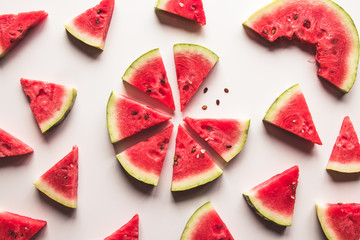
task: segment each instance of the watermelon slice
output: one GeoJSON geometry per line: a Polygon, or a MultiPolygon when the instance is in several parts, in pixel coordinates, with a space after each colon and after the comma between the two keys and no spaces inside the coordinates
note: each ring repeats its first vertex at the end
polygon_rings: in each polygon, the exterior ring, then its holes
{"type": "Polygon", "coordinates": [[[4,57],[8,51],[12,49],[21,39],[23,39],[31,28],[34,27],[47,17],[47,13],[43,11],[34,11],[30,12],[25,12],[17,14],[6,14],[0,16],[0,58],[4,57]]]}
{"type": "Polygon", "coordinates": [[[1,129],[0,130],[0,158],[5,157],[11,156],[22,155],[33,152],[33,149],[29,146],[9,133],[1,129]]]}
{"type": "Polygon", "coordinates": [[[191,44],[180,43],[174,45],[174,55],[178,85],[180,96],[181,112],[187,104],[195,93],[201,84],[215,65],[219,58],[215,53],[204,47],[199,45],[191,44]]]}
{"type": "Polygon", "coordinates": [[[207,240],[214,239],[232,240],[234,239],[231,234],[227,227],[209,201],[195,211],[187,223],[180,240],[207,240]]]}
{"type": "Polygon", "coordinates": [[[110,136],[111,142],[114,143],[150,127],[163,122],[168,121],[171,117],[161,113],[136,101],[124,96],[114,92],[112,92],[108,101],[107,108],[107,126],[110,136]]]}
{"type": "Polygon", "coordinates": [[[295,200],[296,190],[298,183],[299,170],[298,166],[294,166],[285,171],[272,177],[264,182],[256,186],[249,191],[242,194],[250,206],[253,207],[260,216],[275,223],[279,225],[286,226],[290,226],[292,222],[295,200]]]}
{"type": "Polygon", "coordinates": [[[105,240],[136,240],[138,239],[139,231],[138,233],[139,217],[137,213],[129,222],[124,225],[119,229],[111,235],[104,239],[105,240]]]}
{"type": "Polygon", "coordinates": [[[279,38],[284,37],[290,39],[296,38],[303,42],[311,44],[316,48],[316,58],[319,68],[317,75],[325,79],[344,92],[349,92],[355,82],[359,58],[359,38],[357,30],[351,18],[340,6],[329,0],[283,0],[281,1],[277,0],[253,14],[243,25],[253,30],[269,41],[272,42],[279,38]]]}
{"type": "Polygon", "coordinates": [[[115,0],[104,0],[94,7],[89,9],[72,19],[69,23],[65,25],[66,30],[76,38],[85,43],[96,48],[103,50],[105,45],[105,42],[110,24],[114,8],[115,0]]]}
{"type": "Polygon", "coordinates": [[[37,180],[33,184],[42,192],[54,200],[68,207],[72,208],[76,208],[77,204],[78,173],[78,147],[74,146],[71,152],[69,153],[51,168],[47,171],[37,180]]]}
{"type": "Polygon", "coordinates": [[[250,124],[250,119],[246,120],[228,119],[197,119],[186,117],[183,120],[203,139],[227,162],[229,162],[233,158],[241,151],[244,146],[247,139],[248,131],[250,124]]]}
{"type": "Polygon", "coordinates": [[[263,120],[288,131],[296,135],[309,141],[317,144],[322,145],[322,143],[317,132],[311,116],[310,112],[303,94],[298,84],[296,84],[288,89],[277,98],[268,110],[263,120]]]}
{"type": "Polygon", "coordinates": [[[327,165],[327,169],[347,173],[360,172],[360,146],[358,138],[350,118],[346,116],[343,121],[339,135],[336,140],[329,160],[327,165]]]}
{"type": "Polygon", "coordinates": [[[44,133],[56,125],[62,122],[71,110],[76,98],[77,94],[77,90],[73,88],[58,84],[34,80],[30,80],[21,78],[20,82],[26,95],[30,98],[30,107],[39,126],[42,133],[44,133]]]}
{"type": "Polygon", "coordinates": [[[145,141],[139,143],[131,147],[117,155],[116,156],[123,167],[130,175],[139,180],[152,185],[157,186],[165,157],[167,151],[168,145],[173,128],[173,124],[172,124],[159,133],[151,137],[145,141]]]}
{"type": "Polygon", "coordinates": [[[1,211],[0,214],[0,240],[29,240],[45,226],[47,222],[42,220],[34,219],[9,212],[1,211]]]}
{"type": "Polygon", "coordinates": [[[139,89],[174,110],[175,108],[173,97],[170,85],[168,81],[165,69],[161,55],[159,49],[154,49],[146,53],[141,56],[132,63],[126,71],[122,78],[125,81],[139,89]]]}
{"type": "Polygon", "coordinates": [[[346,204],[342,203],[332,204],[328,203],[324,204],[320,204],[316,204],[317,214],[319,220],[322,228],[324,232],[328,239],[333,240],[360,240],[360,203],[348,203],[346,204]]]}
{"type": "Polygon", "coordinates": [[[156,9],[162,10],[166,12],[172,13],[172,14],[186,18],[201,24],[202,25],[206,25],[206,21],[205,12],[204,12],[202,0],[158,0],[158,2],[156,6],[156,9]]]}
{"type": "Polygon", "coordinates": [[[179,125],[178,131],[176,139],[175,156],[174,155],[173,173],[171,189],[173,191],[181,191],[190,189],[207,183],[219,177],[223,172],[204,149],[191,137],[181,125],[179,125]]]}

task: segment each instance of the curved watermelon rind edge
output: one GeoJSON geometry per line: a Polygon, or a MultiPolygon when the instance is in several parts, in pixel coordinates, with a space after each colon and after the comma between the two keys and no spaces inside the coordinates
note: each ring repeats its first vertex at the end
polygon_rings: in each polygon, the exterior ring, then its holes
{"type": "Polygon", "coordinates": [[[97,49],[104,50],[105,42],[105,41],[100,38],[96,38],[88,34],[84,33],[79,29],[77,28],[73,22],[74,21],[70,21],[69,23],[64,25],[65,29],[73,36],[77,39],[81,41],[90,46],[97,48],[97,49]]]}
{"type": "Polygon", "coordinates": [[[326,204],[318,203],[316,203],[315,206],[316,206],[316,210],[318,218],[319,221],[321,226],[324,233],[328,239],[337,239],[337,238],[336,234],[332,231],[330,226],[327,225],[325,219],[327,218],[325,214],[326,210],[326,204]]]}
{"type": "Polygon", "coordinates": [[[174,44],[173,49],[174,49],[174,53],[185,51],[197,52],[198,53],[204,56],[205,56],[205,58],[211,61],[214,66],[219,59],[218,55],[209,49],[203,46],[197,44],[185,43],[176,43],[178,44],[174,44]]]}
{"type": "Polygon", "coordinates": [[[117,136],[120,134],[117,128],[116,129],[115,119],[111,118],[112,114],[110,113],[114,112],[114,108],[116,103],[116,99],[115,98],[117,94],[113,91],[112,91],[109,98],[107,105],[107,127],[109,134],[111,142],[112,143],[114,143],[120,141],[121,137],[122,136],[117,136]]]}
{"type": "MultiPolygon", "coordinates": [[[[328,162],[326,169],[329,170],[338,172],[343,173],[356,173],[360,172],[360,163],[355,161],[354,163],[344,163],[332,161],[333,162],[328,162]]],[[[356,160],[358,160],[357,158],[356,160]]]]}

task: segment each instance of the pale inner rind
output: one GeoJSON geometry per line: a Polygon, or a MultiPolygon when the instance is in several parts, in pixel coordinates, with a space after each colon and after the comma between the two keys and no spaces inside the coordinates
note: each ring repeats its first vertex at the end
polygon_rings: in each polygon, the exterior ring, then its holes
{"type": "Polygon", "coordinates": [[[101,38],[96,37],[92,36],[88,33],[81,30],[82,29],[77,28],[73,21],[71,21],[71,22],[65,25],[65,27],[69,33],[70,33],[75,37],[80,40],[89,45],[100,49],[103,50],[104,48],[105,43],[103,39],[101,38]]]}
{"type": "Polygon", "coordinates": [[[343,163],[332,161],[330,162],[328,162],[326,169],[335,171],[342,172],[351,173],[360,172],[360,163],[358,162],[348,163],[343,163]]]}

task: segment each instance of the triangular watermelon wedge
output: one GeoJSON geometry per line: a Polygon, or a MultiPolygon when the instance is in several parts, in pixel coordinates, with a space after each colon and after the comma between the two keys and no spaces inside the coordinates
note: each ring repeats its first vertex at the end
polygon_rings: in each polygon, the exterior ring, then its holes
{"type": "Polygon", "coordinates": [[[16,239],[21,240],[29,240],[45,226],[47,222],[42,220],[35,219],[4,211],[0,211],[0,240],[12,240],[16,239]]]}
{"type": "Polygon", "coordinates": [[[165,157],[167,151],[168,145],[172,132],[173,128],[173,124],[172,124],[166,128],[162,131],[146,140],[139,143],[127,149],[116,156],[123,167],[130,175],[139,180],[151,185],[157,186],[165,157]]]}
{"type": "Polygon", "coordinates": [[[329,160],[326,168],[330,170],[341,172],[349,173],[358,172],[360,171],[360,146],[358,138],[350,118],[346,116],[343,121],[340,131],[335,143],[329,160]]]}
{"type": "Polygon", "coordinates": [[[30,12],[26,12],[15,14],[6,14],[0,16],[0,58],[4,57],[8,51],[14,47],[21,39],[23,39],[31,28],[34,27],[47,17],[47,13],[43,11],[34,11],[30,12]]]}
{"type": "Polygon", "coordinates": [[[172,92],[167,76],[166,72],[160,52],[158,48],[150,51],[144,54],[134,61],[128,68],[124,74],[122,78],[125,81],[139,89],[147,94],[151,97],[161,102],[175,111],[175,107],[172,92]]]}
{"type": "Polygon", "coordinates": [[[292,133],[315,144],[322,145],[322,143],[316,130],[314,123],[304,96],[298,84],[296,84],[288,89],[277,98],[268,110],[263,120],[292,133]]]}
{"type": "Polygon", "coordinates": [[[250,206],[253,207],[260,216],[275,223],[279,225],[286,226],[290,226],[292,223],[297,185],[298,185],[299,170],[298,166],[294,166],[281,173],[274,176],[262,183],[256,186],[247,192],[242,194],[250,206]]]}
{"type": "Polygon", "coordinates": [[[180,43],[173,46],[178,87],[180,95],[181,112],[196,92],[201,84],[205,79],[215,65],[219,58],[215,53],[204,47],[199,45],[193,44],[180,43]]]}
{"type": "Polygon", "coordinates": [[[139,225],[139,217],[137,213],[131,220],[116,231],[111,235],[105,238],[104,240],[137,240],[139,235],[139,229],[138,231],[139,225]]]}
{"type": "Polygon", "coordinates": [[[244,146],[247,139],[248,131],[250,124],[250,120],[224,119],[197,119],[186,117],[183,120],[203,139],[227,162],[228,162],[233,158],[241,151],[244,146]]]}
{"type": "Polygon", "coordinates": [[[60,124],[66,117],[72,108],[76,98],[77,94],[77,90],[73,88],[58,84],[47,82],[40,81],[36,80],[32,80],[21,78],[20,82],[26,95],[29,97],[30,103],[30,107],[42,133],[44,133],[56,125],[60,124]]]}
{"type": "Polygon", "coordinates": [[[41,176],[40,178],[33,183],[39,190],[54,200],[68,207],[72,208],[76,208],[77,204],[78,175],[78,147],[74,146],[71,152],[69,153],[41,176]]]}
{"type": "Polygon", "coordinates": [[[73,19],[67,24],[65,26],[66,30],[76,38],[85,43],[91,46],[104,50],[105,43],[114,8],[115,0],[102,0],[99,4],[94,7],[87,10],[79,15],[73,19]]]}
{"type": "Polygon", "coordinates": [[[0,130],[0,158],[5,157],[12,156],[21,155],[33,152],[33,149],[29,146],[9,133],[1,129],[0,130]]]}
{"type": "Polygon", "coordinates": [[[317,215],[323,231],[328,239],[335,240],[360,240],[360,203],[338,203],[334,204],[328,203],[317,203],[316,205],[317,215]]]}
{"type": "Polygon", "coordinates": [[[107,106],[107,126],[112,144],[133,135],[141,131],[163,122],[167,121],[172,118],[164,114],[149,107],[134,100],[114,92],[112,92],[109,98],[107,106]]]}
{"type": "Polygon", "coordinates": [[[179,125],[176,140],[175,152],[173,168],[173,172],[171,188],[172,191],[182,191],[190,189],[207,183],[214,180],[220,176],[223,172],[219,167],[209,155],[193,138],[181,125],[179,125]]]}

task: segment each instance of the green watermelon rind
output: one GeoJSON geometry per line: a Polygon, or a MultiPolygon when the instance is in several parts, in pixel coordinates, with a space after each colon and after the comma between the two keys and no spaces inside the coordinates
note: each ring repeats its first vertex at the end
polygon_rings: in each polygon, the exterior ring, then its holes
{"type": "Polygon", "coordinates": [[[64,25],[64,26],[68,32],[76,38],[90,46],[97,48],[104,51],[105,41],[101,38],[94,37],[87,33],[83,31],[76,26],[73,21],[73,20],[68,23],[64,25]]]}
{"type": "Polygon", "coordinates": [[[327,204],[320,203],[316,203],[316,210],[318,218],[319,221],[324,233],[328,239],[337,239],[337,237],[334,231],[332,231],[332,227],[328,225],[326,221],[327,217],[326,212],[327,208],[327,204]]]}
{"type": "Polygon", "coordinates": [[[218,55],[209,49],[203,46],[197,44],[183,43],[178,43],[173,46],[174,51],[175,55],[177,53],[186,52],[197,53],[204,56],[204,58],[208,59],[214,66],[219,59],[218,55]]]}
{"type": "Polygon", "coordinates": [[[121,138],[121,136],[119,131],[116,126],[116,119],[111,117],[116,110],[116,105],[118,94],[113,91],[110,96],[107,105],[107,126],[110,137],[111,143],[114,143],[120,140],[121,138]]]}
{"type": "MultiPolygon", "coordinates": [[[[356,173],[360,172],[360,163],[343,163],[332,161],[334,162],[328,162],[326,169],[338,172],[347,173],[356,173]]],[[[350,159],[349,161],[351,161],[350,159]]]]}

